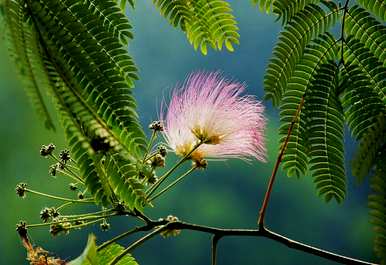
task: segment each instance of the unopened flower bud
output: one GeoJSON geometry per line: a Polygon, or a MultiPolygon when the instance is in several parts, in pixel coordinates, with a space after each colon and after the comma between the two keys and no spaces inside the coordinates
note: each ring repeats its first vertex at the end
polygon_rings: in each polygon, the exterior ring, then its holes
{"type": "Polygon", "coordinates": [[[148,178],[148,183],[150,184],[154,184],[158,181],[158,177],[155,175],[153,175],[148,178]]]}
{"type": "Polygon", "coordinates": [[[49,208],[49,211],[52,218],[56,218],[60,216],[60,214],[58,210],[54,207],[50,207],[52,208],[49,208]]]}
{"type": "Polygon", "coordinates": [[[27,185],[26,183],[19,183],[18,185],[17,183],[16,189],[15,187],[16,193],[17,195],[22,198],[25,198],[27,190],[26,191],[27,185]]]}
{"type": "Polygon", "coordinates": [[[25,238],[27,237],[27,231],[26,222],[22,221],[20,221],[20,223],[16,225],[16,230],[18,233],[20,237],[25,238]]]}
{"type": "Polygon", "coordinates": [[[42,145],[41,149],[40,150],[40,155],[44,157],[46,157],[52,154],[55,149],[56,148],[54,144],[51,143],[46,146],[47,145],[42,145]]]}
{"type": "Polygon", "coordinates": [[[78,195],[77,195],[79,200],[83,200],[84,198],[84,194],[81,192],[79,192],[78,195]]]}
{"type": "Polygon", "coordinates": [[[49,175],[54,176],[56,176],[58,168],[58,163],[56,163],[52,165],[49,167],[49,175]]]}
{"type": "Polygon", "coordinates": [[[63,233],[68,234],[71,226],[71,224],[67,222],[63,223],[56,223],[51,225],[50,228],[49,232],[50,232],[52,236],[56,236],[61,233],[63,233]]]}
{"type": "Polygon", "coordinates": [[[159,154],[164,157],[166,157],[167,153],[167,150],[165,146],[159,146],[158,149],[159,154]]]}
{"type": "Polygon", "coordinates": [[[72,191],[75,191],[79,188],[76,186],[76,183],[70,183],[69,185],[69,189],[72,191]]]}
{"type": "Polygon", "coordinates": [[[199,169],[206,169],[208,165],[208,164],[207,160],[200,158],[202,159],[199,159],[193,160],[193,166],[199,169]]]}
{"type": "Polygon", "coordinates": [[[44,223],[48,222],[51,216],[51,212],[50,208],[45,208],[40,211],[40,217],[41,219],[44,223]]]}
{"type": "Polygon", "coordinates": [[[61,161],[65,164],[66,163],[71,159],[69,150],[63,150],[59,153],[59,157],[61,161]]]}
{"type": "Polygon", "coordinates": [[[100,227],[102,231],[106,231],[110,229],[110,224],[104,219],[102,223],[101,222],[100,227]]]}
{"type": "MultiPolygon", "coordinates": [[[[178,236],[181,232],[181,230],[175,229],[167,229],[169,230],[165,230],[159,234],[165,238],[174,236],[178,236]]],[[[178,222],[179,220],[176,216],[170,215],[166,217],[166,221],[171,222],[178,222]]]]}
{"type": "Polygon", "coordinates": [[[154,121],[149,125],[149,129],[156,131],[162,131],[164,130],[164,126],[162,121],[154,121]]]}
{"type": "Polygon", "coordinates": [[[156,154],[155,156],[151,158],[151,166],[154,168],[160,167],[164,167],[165,165],[165,158],[160,154],[156,154]]]}

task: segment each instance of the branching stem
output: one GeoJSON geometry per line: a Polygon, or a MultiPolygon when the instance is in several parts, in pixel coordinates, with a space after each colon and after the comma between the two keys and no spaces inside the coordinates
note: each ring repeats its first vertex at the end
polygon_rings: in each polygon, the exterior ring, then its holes
{"type": "Polygon", "coordinates": [[[90,203],[95,204],[95,201],[92,199],[94,198],[86,198],[81,200],[77,199],[73,199],[61,197],[44,193],[29,189],[25,189],[25,191],[30,193],[45,197],[52,199],[58,200],[75,203],[90,203]]]}
{"type": "Polygon", "coordinates": [[[168,177],[181,165],[190,158],[191,154],[204,143],[201,141],[200,140],[192,149],[192,150],[183,157],[168,171],[162,176],[158,179],[158,180],[147,192],[147,198],[150,198],[151,196],[156,190],[166,179],[168,177]]]}
{"type": "Polygon", "coordinates": [[[280,234],[274,232],[264,227],[260,227],[256,229],[227,229],[201,225],[194,224],[181,221],[168,221],[164,219],[159,221],[155,221],[148,219],[149,221],[147,225],[133,229],[117,237],[117,239],[107,243],[110,244],[122,238],[127,235],[142,231],[148,231],[157,228],[150,233],[136,241],[128,247],[108,265],[115,264],[132,250],[161,232],[165,230],[190,230],[209,234],[213,235],[212,242],[212,265],[216,262],[216,250],[218,241],[224,237],[235,236],[264,237],[280,243],[290,248],[295,249],[336,262],[343,264],[362,265],[375,265],[372,263],[341,255],[318,248],[294,240],[280,234]]]}
{"type": "Polygon", "coordinates": [[[157,228],[148,234],[141,238],[136,241],[129,246],[125,249],[108,264],[110,265],[114,265],[118,263],[122,258],[137,247],[141,245],[145,242],[162,232],[164,229],[165,231],[165,226],[162,226],[157,228]]]}
{"type": "Polygon", "coordinates": [[[194,165],[193,167],[188,170],[188,171],[183,174],[178,178],[162,190],[160,192],[149,199],[150,202],[155,200],[155,199],[159,197],[173,187],[181,181],[187,176],[193,172],[196,168],[194,165]]]}
{"type": "Polygon", "coordinates": [[[258,220],[257,222],[259,227],[262,228],[264,227],[264,220],[266,211],[272,191],[273,186],[277,173],[278,170],[287,147],[293,128],[297,121],[304,103],[304,96],[303,96],[295,114],[288,129],[287,135],[284,142],[280,148],[280,152],[278,156],[275,164],[270,178],[269,181],[263,202],[261,208],[259,212],[258,220]]]}

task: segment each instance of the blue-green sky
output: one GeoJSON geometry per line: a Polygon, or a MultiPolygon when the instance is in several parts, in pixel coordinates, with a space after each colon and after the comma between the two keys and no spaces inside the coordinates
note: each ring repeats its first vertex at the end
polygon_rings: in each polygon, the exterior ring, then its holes
{"type": "MultiPolygon", "coordinates": [[[[280,29],[279,23],[275,23],[274,18],[261,13],[247,1],[232,3],[240,27],[241,43],[233,53],[210,51],[206,57],[193,50],[181,31],[173,28],[159,14],[149,1],[138,1],[136,10],[128,13],[134,28],[135,39],[129,44],[129,50],[139,68],[140,79],[137,83],[135,92],[138,102],[138,110],[144,126],[158,117],[159,104],[170,94],[171,89],[193,71],[202,70],[220,70],[226,76],[245,83],[249,94],[253,94],[262,99],[264,70],[280,29]]],[[[48,176],[48,161],[39,157],[38,152],[41,145],[52,141],[62,148],[66,146],[60,128],[54,133],[45,130],[30,104],[7,56],[5,46],[0,44],[0,136],[1,142],[0,163],[2,203],[0,253],[0,264],[27,264],[24,251],[15,232],[15,223],[22,219],[38,223],[40,208],[53,205],[51,201],[30,196],[23,200],[16,197],[14,190],[16,183],[23,181],[33,188],[50,193],[56,193],[69,196],[67,182],[60,178],[54,179],[48,176]]],[[[278,115],[269,102],[265,102],[269,123],[267,134],[270,162],[265,164],[255,162],[248,164],[240,161],[210,162],[208,170],[196,173],[163,198],[156,207],[146,212],[154,218],[163,217],[173,214],[186,221],[222,227],[254,228],[257,213],[278,147],[278,115]]],[[[333,202],[327,204],[317,197],[310,176],[299,179],[290,179],[280,172],[273,194],[266,221],[269,227],[294,239],[333,251],[363,259],[373,259],[371,227],[368,223],[367,201],[368,185],[357,186],[350,176],[347,200],[339,206],[333,202]]],[[[227,238],[219,244],[219,265],[252,264],[272,265],[297,264],[334,264],[319,258],[290,249],[264,238],[227,238]]],[[[152,240],[133,253],[141,265],[159,265],[163,264],[178,265],[209,265],[210,245],[209,236],[184,230],[180,237],[152,240]]],[[[78,255],[86,242],[88,233],[94,232],[101,241],[129,228],[133,224],[124,217],[112,222],[112,231],[102,233],[97,227],[74,232],[67,236],[51,237],[46,229],[31,231],[33,242],[67,259],[78,255]]],[[[347,170],[354,148],[353,142],[347,138],[347,170]]],[[[127,244],[135,238],[131,238],[120,243],[127,244]]]]}

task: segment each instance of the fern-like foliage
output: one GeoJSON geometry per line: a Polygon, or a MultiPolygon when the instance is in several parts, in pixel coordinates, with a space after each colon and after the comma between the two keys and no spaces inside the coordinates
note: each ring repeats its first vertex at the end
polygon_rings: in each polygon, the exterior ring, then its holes
{"type": "Polygon", "coordinates": [[[328,201],[333,198],[340,203],[345,195],[345,177],[343,155],[343,123],[347,123],[353,137],[361,143],[352,166],[354,175],[360,180],[375,171],[377,176],[373,178],[372,185],[376,194],[370,197],[370,207],[377,233],[376,240],[376,250],[380,258],[384,259],[386,231],[380,216],[385,217],[384,196],[385,192],[384,171],[379,170],[378,161],[383,161],[380,150],[385,148],[385,137],[384,124],[386,109],[386,28],[384,24],[386,13],[386,3],[382,0],[359,0],[355,3],[347,1],[341,2],[331,1],[253,0],[265,12],[273,12],[283,24],[283,28],[266,71],[264,82],[267,99],[271,99],[274,105],[279,105],[281,124],[280,131],[282,143],[286,137],[288,130],[296,115],[298,115],[289,139],[287,148],[283,160],[283,167],[289,176],[299,176],[309,174],[313,176],[318,193],[328,201]],[[333,25],[339,21],[339,31],[333,30],[333,25]]]}
{"type": "Polygon", "coordinates": [[[386,105],[386,70],[369,49],[367,48],[358,40],[349,36],[347,39],[346,43],[344,56],[344,60],[348,66],[355,64],[360,68],[367,77],[371,83],[372,89],[374,88],[375,90],[386,105]]]}
{"type": "Polygon", "coordinates": [[[276,1],[274,0],[252,0],[253,3],[258,6],[260,10],[268,14],[268,13],[272,12],[273,4],[276,1]]]}
{"type": "Polygon", "coordinates": [[[345,30],[348,35],[352,35],[356,39],[357,39],[364,44],[386,68],[386,26],[383,25],[374,18],[364,9],[354,4],[346,14],[345,25],[345,30]]]}
{"type": "Polygon", "coordinates": [[[358,0],[356,1],[366,9],[371,12],[380,19],[384,21],[386,21],[386,2],[383,0],[358,0]]]}
{"type": "Polygon", "coordinates": [[[334,198],[337,202],[341,202],[345,196],[345,179],[344,158],[343,135],[344,118],[343,111],[339,98],[338,91],[339,84],[338,79],[338,66],[333,62],[322,65],[315,75],[313,83],[305,95],[305,102],[304,106],[306,113],[306,125],[308,136],[308,142],[310,146],[309,154],[310,158],[309,164],[311,173],[314,179],[318,193],[328,201],[334,198]]]}
{"type": "MultiPolygon", "coordinates": [[[[303,57],[300,62],[296,65],[294,72],[288,83],[280,108],[280,112],[281,128],[280,126],[281,141],[283,142],[287,135],[288,129],[292,120],[296,113],[299,105],[306,92],[312,85],[312,83],[315,79],[315,74],[323,64],[336,59],[338,52],[337,43],[331,34],[326,33],[306,46],[303,57]]],[[[308,130],[306,127],[306,117],[305,113],[302,109],[290,136],[285,156],[283,159],[283,168],[287,171],[290,176],[298,176],[305,175],[308,169],[309,155],[309,151],[307,138],[308,130]]]]}
{"type": "Polygon", "coordinates": [[[303,10],[307,5],[312,4],[317,4],[321,1],[319,0],[300,0],[302,1],[294,0],[277,0],[273,2],[273,13],[278,15],[278,19],[281,19],[283,25],[288,23],[297,13],[303,10]]]}
{"type": "Polygon", "coordinates": [[[25,11],[23,5],[23,1],[7,1],[3,3],[3,12],[6,12],[5,17],[5,21],[9,27],[7,29],[7,40],[13,45],[9,45],[9,50],[11,55],[16,63],[25,88],[27,93],[38,113],[44,120],[46,128],[51,129],[55,129],[51,116],[48,111],[41,88],[47,86],[47,78],[41,71],[41,58],[39,48],[37,45],[36,36],[34,33],[34,28],[31,22],[25,14],[25,11]]]}
{"type": "Polygon", "coordinates": [[[370,220],[374,227],[375,235],[374,245],[374,249],[376,253],[382,260],[382,264],[386,264],[386,199],[386,158],[385,145],[378,155],[376,163],[375,173],[372,179],[371,184],[373,194],[369,196],[369,204],[371,220],[370,220]]]}
{"type": "Polygon", "coordinates": [[[364,72],[356,65],[352,64],[345,67],[348,80],[344,86],[343,99],[343,105],[345,109],[346,119],[349,126],[354,137],[360,140],[364,134],[371,128],[376,121],[378,115],[385,113],[386,109],[383,100],[373,88],[371,82],[364,72]]]}
{"type": "Polygon", "coordinates": [[[87,0],[83,1],[69,0],[38,1],[24,0],[4,0],[5,17],[10,34],[9,42],[19,68],[30,80],[29,90],[49,92],[56,102],[69,145],[81,172],[81,177],[88,190],[95,198],[98,203],[104,205],[114,204],[123,200],[130,209],[144,207],[143,197],[138,198],[145,187],[137,184],[138,171],[126,171],[122,183],[118,183],[114,174],[118,171],[104,163],[112,156],[120,156],[120,168],[127,166],[136,168],[137,163],[142,157],[146,142],[144,133],[138,121],[135,99],[132,94],[132,88],[137,77],[137,70],[131,57],[127,54],[126,44],[132,38],[131,25],[115,1],[109,0],[87,0]],[[127,190],[132,190],[129,196],[123,196],[127,190]]]}
{"type": "Polygon", "coordinates": [[[180,0],[173,1],[165,0],[153,0],[153,2],[160,11],[163,16],[167,18],[172,25],[179,28],[186,33],[188,39],[195,49],[199,48],[203,54],[207,54],[208,48],[209,46],[215,50],[221,50],[224,45],[230,51],[234,51],[233,44],[239,44],[239,37],[237,24],[232,12],[230,4],[223,0],[198,0],[194,1],[180,0]]]}
{"type": "Polygon", "coordinates": [[[267,68],[265,77],[264,78],[264,84],[267,99],[271,99],[274,105],[279,105],[282,97],[285,92],[288,82],[295,68],[295,65],[300,61],[306,45],[320,34],[324,33],[328,30],[337,22],[341,10],[334,4],[331,1],[328,7],[328,11],[326,11],[319,6],[313,4],[307,5],[305,9],[294,17],[284,28],[279,37],[278,42],[274,48],[273,55],[267,68]]]}
{"type": "Polygon", "coordinates": [[[379,154],[385,146],[386,142],[386,114],[381,113],[371,128],[362,138],[358,149],[355,157],[352,162],[353,174],[358,180],[360,182],[372,171],[377,163],[377,161],[379,154]]]}

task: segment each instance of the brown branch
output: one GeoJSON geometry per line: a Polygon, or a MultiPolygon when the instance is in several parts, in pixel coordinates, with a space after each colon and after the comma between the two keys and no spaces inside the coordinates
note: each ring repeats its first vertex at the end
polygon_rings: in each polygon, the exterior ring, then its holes
{"type": "Polygon", "coordinates": [[[277,172],[282,161],[282,159],[285,153],[293,128],[297,121],[304,103],[304,96],[303,96],[295,114],[288,129],[288,132],[284,142],[281,147],[280,152],[275,163],[267,188],[263,202],[261,208],[259,212],[258,220],[257,222],[259,227],[262,228],[264,227],[264,222],[265,214],[272,191],[273,186],[277,173],[277,172]]]}
{"type": "Polygon", "coordinates": [[[222,236],[217,234],[214,234],[212,238],[211,245],[211,250],[212,254],[211,265],[216,265],[217,263],[217,248],[219,240],[223,237],[222,236]]]}
{"type": "MultiPolygon", "coordinates": [[[[270,230],[263,227],[260,227],[256,229],[227,229],[209,226],[200,225],[181,221],[175,221],[169,222],[164,219],[156,221],[149,219],[149,223],[147,223],[146,228],[147,231],[153,230],[153,231],[128,246],[114,261],[116,263],[110,263],[110,265],[115,264],[128,253],[138,246],[162,232],[168,230],[190,230],[209,234],[213,235],[212,240],[212,265],[216,265],[217,255],[217,244],[220,239],[224,237],[235,236],[262,237],[270,239],[291,248],[329,260],[342,264],[363,265],[375,265],[373,263],[341,255],[299,242],[270,230]]],[[[141,232],[146,230],[137,230],[141,232]]]]}

